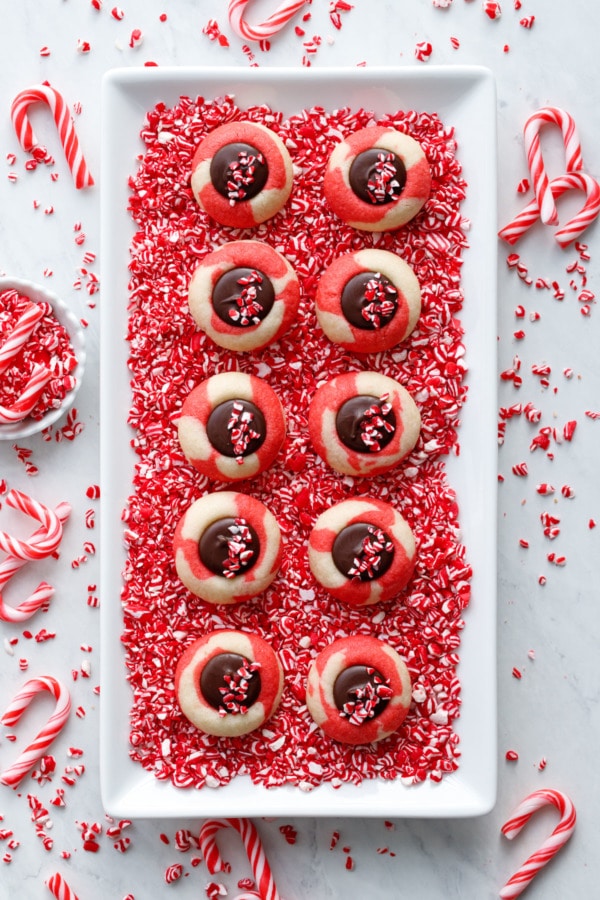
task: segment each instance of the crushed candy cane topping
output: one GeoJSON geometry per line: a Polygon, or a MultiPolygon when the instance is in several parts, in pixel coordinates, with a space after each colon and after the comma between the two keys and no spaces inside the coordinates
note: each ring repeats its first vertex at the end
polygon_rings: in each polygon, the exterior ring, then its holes
{"type": "Polygon", "coordinates": [[[261,153],[251,154],[244,150],[240,150],[238,154],[238,158],[229,164],[227,172],[227,195],[231,206],[235,206],[236,202],[242,201],[246,199],[249,192],[249,188],[254,184],[257,164],[264,166],[266,161],[261,153]]]}
{"type": "Polygon", "coordinates": [[[234,401],[232,407],[232,411],[227,424],[227,429],[231,432],[230,436],[235,458],[238,464],[243,464],[244,458],[247,452],[248,446],[252,440],[259,439],[262,435],[251,427],[255,417],[251,410],[244,409],[244,406],[238,401],[234,401]]]}
{"type": "Polygon", "coordinates": [[[258,298],[258,294],[264,278],[254,269],[249,275],[240,277],[237,282],[241,287],[241,291],[239,295],[235,300],[235,305],[228,313],[233,322],[240,326],[246,326],[260,324],[263,307],[258,298]]]}
{"type": "Polygon", "coordinates": [[[220,687],[219,691],[222,696],[222,704],[217,711],[222,718],[227,715],[246,714],[249,708],[248,699],[250,682],[261,667],[260,662],[247,662],[232,673],[224,675],[225,687],[220,687]]]}
{"type": "Polygon", "coordinates": [[[228,557],[223,563],[223,574],[225,578],[233,578],[243,570],[248,568],[256,554],[252,546],[253,539],[247,521],[241,517],[237,517],[233,525],[228,526],[229,537],[227,537],[228,557]]]}
{"type": "Polygon", "coordinates": [[[378,154],[377,161],[369,178],[366,189],[368,196],[373,204],[380,204],[387,203],[395,199],[401,194],[402,186],[396,177],[396,168],[394,162],[395,157],[392,152],[382,152],[378,154]]]}
{"type": "Polygon", "coordinates": [[[392,410],[392,405],[389,401],[389,394],[386,393],[379,398],[379,402],[373,404],[364,411],[360,425],[360,439],[369,452],[376,452],[382,449],[382,437],[386,434],[391,434],[395,431],[395,426],[385,418],[392,410]]]}
{"type": "Polygon", "coordinates": [[[382,701],[387,701],[392,697],[393,693],[388,679],[384,679],[370,667],[367,670],[371,679],[362,686],[351,690],[352,699],[345,703],[340,711],[340,716],[347,718],[350,724],[359,726],[369,719],[374,718],[382,701]]]}
{"type": "Polygon", "coordinates": [[[382,551],[389,553],[394,552],[394,546],[383,530],[373,525],[368,525],[368,535],[363,539],[360,553],[354,560],[353,566],[347,574],[355,580],[361,580],[365,578],[371,580],[377,578],[381,564],[382,551]]]}
{"type": "Polygon", "coordinates": [[[361,311],[362,317],[375,328],[379,328],[393,316],[397,308],[398,302],[398,291],[387,279],[382,278],[381,273],[375,273],[365,286],[365,298],[366,302],[361,311]]]}

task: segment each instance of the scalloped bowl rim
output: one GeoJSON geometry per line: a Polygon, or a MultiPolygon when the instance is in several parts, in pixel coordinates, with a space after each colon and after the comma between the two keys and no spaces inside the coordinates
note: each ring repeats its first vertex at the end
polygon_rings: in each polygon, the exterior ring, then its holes
{"type": "Polygon", "coordinates": [[[51,409],[40,419],[26,418],[20,422],[8,424],[0,424],[0,440],[19,439],[35,434],[55,423],[73,404],[83,376],[86,358],[85,341],[83,330],[75,315],[64,301],[52,291],[32,281],[8,276],[0,276],[0,293],[13,289],[26,296],[33,302],[48,302],[56,319],[68,332],[77,360],[77,365],[72,373],[76,380],[75,387],[67,393],[60,407],[51,409]]]}

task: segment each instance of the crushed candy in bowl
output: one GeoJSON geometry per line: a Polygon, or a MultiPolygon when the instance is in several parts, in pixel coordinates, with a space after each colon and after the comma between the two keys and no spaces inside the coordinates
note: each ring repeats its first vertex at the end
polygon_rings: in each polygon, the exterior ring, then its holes
{"type": "Polygon", "coordinates": [[[63,301],[47,289],[28,281],[0,276],[0,439],[24,438],[47,428],[58,420],[72,404],[82,379],[86,358],[83,333],[79,322],[63,301]]]}

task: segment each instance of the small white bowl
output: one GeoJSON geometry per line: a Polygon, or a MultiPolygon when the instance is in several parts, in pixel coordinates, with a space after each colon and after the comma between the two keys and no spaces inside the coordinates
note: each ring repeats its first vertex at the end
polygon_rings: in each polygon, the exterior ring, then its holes
{"type": "Polygon", "coordinates": [[[84,334],[79,322],[75,316],[63,301],[52,292],[41,286],[29,281],[10,277],[0,277],[0,293],[13,289],[37,303],[46,301],[51,307],[55,318],[68,332],[77,360],[77,365],[71,374],[75,377],[75,387],[66,394],[60,407],[50,409],[41,419],[32,419],[28,417],[19,422],[7,424],[0,424],[0,440],[13,440],[27,437],[40,431],[55,423],[69,408],[73,403],[83,375],[86,357],[84,334]]]}

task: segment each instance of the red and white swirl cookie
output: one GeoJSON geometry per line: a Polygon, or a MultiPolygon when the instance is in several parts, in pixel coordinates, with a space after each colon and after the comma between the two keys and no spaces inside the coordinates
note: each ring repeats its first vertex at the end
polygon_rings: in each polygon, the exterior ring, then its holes
{"type": "Polygon", "coordinates": [[[387,471],[401,462],[415,446],[420,433],[421,417],[416,404],[406,389],[392,378],[373,371],[344,373],[335,377],[318,388],[310,405],[308,417],[309,433],[314,449],[332,468],[341,473],[356,476],[372,476],[387,471]]]}
{"type": "Polygon", "coordinates": [[[309,537],[308,552],[309,565],[315,578],[335,598],[354,607],[361,607],[388,600],[400,593],[406,586],[413,573],[416,556],[415,538],[409,525],[397,510],[388,503],[372,498],[356,498],[341,502],[331,507],[319,516],[309,537]]]}
{"type": "Polygon", "coordinates": [[[277,710],[283,690],[283,671],[277,655],[266,641],[257,635],[230,630],[220,630],[204,635],[187,648],[178,662],[175,675],[175,691],[181,710],[190,722],[205,733],[217,736],[234,736],[247,734],[262,726],[277,710]]]}
{"type": "Polygon", "coordinates": [[[233,351],[246,351],[260,349],[281,337],[290,326],[296,315],[300,298],[299,282],[293,268],[283,255],[265,243],[249,240],[229,242],[207,255],[193,273],[188,290],[188,300],[190,312],[196,323],[217,345],[233,351]]]}
{"type": "Polygon", "coordinates": [[[324,194],[333,212],[346,223],[359,230],[378,232],[397,229],[417,215],[429,197],[431,186],[431,173],[429,164],[420,144],[408,135],[385,126],[369,126],[350,135],[335,147],[329,159],[324,179],[324,194]]]}
{"type": "Polygon", "coordinates": [[[306,700],[309,711],[314,720],[327,735],[337,741],[354,745],[373,743],[388,736],[398,729],[406,717],[411,701],[411,682],[408,670],[403,660],[392,647],[372,636],[354,635],[335,641],[322,651],[314,661],[308,674],[306,700]]]}
{"type": "Polygon", "coordinates": [[[180,579],[192,593],[209,603],[216,604],[235,604],[260,594],[272,583],[278,571],[282,555],[282,540],[277,520],[264,504],[255,498],[239,492],[223,491],[203,495],[188,508],[177,524],[173,541],[176,569],[180,579]]]}
{"type": "Polygon", "coordinates": [[[270,466],[284,443],[286,432],[285,417],[281,403],[275,391],[263,380],[255,376],[236,371],[217,374],[205,380],[190,392],[184,401],[177,424],[179,442],[188,461],[197,469],[211,479],[226,482],[230,482],[254,477],[270,466]]]}
{"type": "Polygon", "coordinates": [[[285,204],[291,192],[293,183],[293,167],[289,153],[279,136],[266,126],[254,122],[234,121],[218,127],[204,138],[195,153],[192,163],[191,187],[195,198],[202,209],[221,225],[239,228],[252,228],[275,215],[285,204]]]}
{"type": "Polygon", "coordinates": [[[338,257],[321,276],[316,293],[316,313],[320,326],[329,339],[346,349],[361,353],[377,352],[390,349],[408,337],[415,327],[421,311],[421,294],[419,282],[411,267],[400,257],[388,251],[375,249],[364,249],[338,257]]]}

